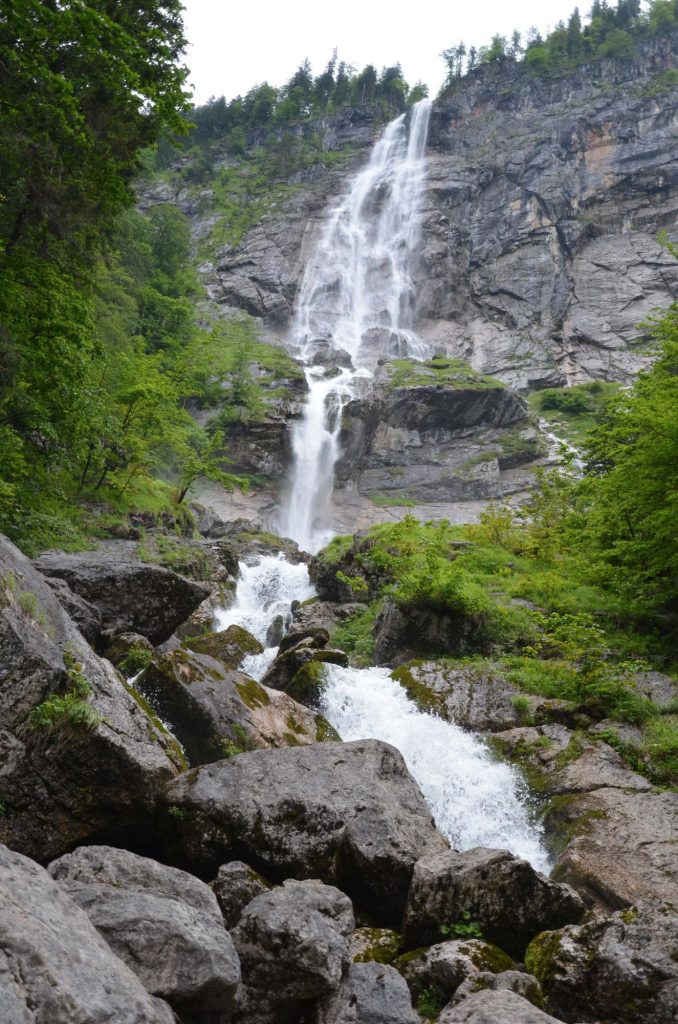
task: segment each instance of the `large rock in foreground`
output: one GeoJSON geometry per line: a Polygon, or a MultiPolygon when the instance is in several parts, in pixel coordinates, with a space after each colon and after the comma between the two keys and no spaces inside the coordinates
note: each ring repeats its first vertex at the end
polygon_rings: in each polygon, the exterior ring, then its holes
{"type": "Polygon", "coordinates": [[[592,919],[577,927],[572,926],[538,935],[529,946],[526,955],[527,966],[538,976],[546,995],[548,1008],[566,1021],[613,1021],[617,1024],[665,1024],[678,1018],[678,918],[675,905],[666,902],[640,901],[637,905],[604,920],[592,919]]]}
{"type": "Polygon", "coordinates": [[[94,927],[87,916],[45,871],[29,859],[0,846],[0,1018],[4,1024],[173,1024],[175,1017],[167,1004],[150,996],[137,977],[112,951],[94,927]]]}
{"type": "Polygon", "coordinates": [[[155,565],[108,555],[100,551],[71,554],[56,552],[46,552],[35,563],[38,570],[46,576],[64,579],[73,591],[101,611],[103,628],[115,632],[134,631],[146,637],[155,645],[165,642],[174,631],[210,595],[208,589],[165,568],[155,565]]]}
{"type": "Polygon", "coordinates": [[[350,961],[347,937],[356,926],[350,900],[337,889],[317,881],[287,881],[283,887],[256,897],[245,909],[233,936],[242,963],[244,984],[249,991],[249,1000],[291,1005],[296,1003],[305,1004],[322,998],[336,991],[349,967],[350,961]]]}
{"type": "Polygon", "coordinates": [[[225,928],[216,898],[208,886],[191,875],[124,850],[95,846],[81,848],[49,865],[50,874],[87,915],[114,952],[131,968],[149,992],[165,999],[180,1012],[196,1016],[223,1009],[229,1005],[240,981],[240,966],[231,938],[225,928]]]}
{"type": "Polygon", "coordinates": [[[227,859],[242,858],[274,879],[315,877],[338,882],[343,889],[368,907],[381,924],[399,924],[415,862],[427,851],[446,849],[446,842],[437,831],[423,797],[396,749],[375,739],[348,743],[327,743],[309,747],[251,752],[186,773],[169,786],[165,798],[172,809],[172,833],[180,859],[213,870],[227,859]]]}
{"type": "Polygon", "coordinates": [[[418,1024],[420,1017],[412,1008],[410,995],[406,982],[393,967],[376,963],[356,963],[350,966],[348,974],[339,991],[320,1007],[313,1024],[418,1024]]]}
{"type": "Polygon", "coordinates": [[[583,900],[568,886],[556,883],[535,871],[527,861],[516,858],[508,852],[479,847],[462,853],[448,851],[423,857],[416,865],[408,897],[403,930],[405,944],[410,948],[435,942],[441,937],[441,928],[468,920],[477,924],[485,938],[513,956],[520,957],[531,938],[543,930],[578,921],[584,912],[583,900]]]}
{"type": "Polygon", "coordinates": [[[137,827],[147,820],[160,788],[177,773],[180,758],[178,749],[160,723],[152,720],[109,662],[97,657],[65,611],[46,580],[14,545],[0,536],[0,723],[0,786],[5,811],[0,817],[0,840],[33,858],[48,860],[100,832],[137,827]]]}

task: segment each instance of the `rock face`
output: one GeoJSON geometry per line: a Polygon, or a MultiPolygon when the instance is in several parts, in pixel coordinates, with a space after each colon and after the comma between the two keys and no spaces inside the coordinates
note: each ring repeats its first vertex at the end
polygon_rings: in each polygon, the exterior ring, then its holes
{"type": "Polygon", "coordinates": [[[456,1006],[444,1010],[438,1019],[439,1024],[562,1024],[558,1019],[542,1011],[520,996],[511,991],[491,991],[485,990],[473,993],[456,1006]]]}
{"type": "Polygon", "coordinates": [[[440,939],[441,927],[465,920],[465,915],[477,924],[485,937],[513,956],[520,957],[528,943],[537,933],[551,927],[549,921],[577,922],[584,912],[584,903],[569,886],[559,885],[534,871],[527,861],[520,860],[508,852],[478,848],[461,853],[450,851],[424,856],[416,865],[408,897],[403,928],[405,945],[411,949],[440,939]]]}
{"type": "Polygon", "coordinates": [[[150,996],[135,974],[112,951],[85,914],[61,887],[39,866],[27,858],[0,846],[0,1008],[3,1024],[100,1024],[113,1020],[118,1024],[173,1024],[175,1017],[167,1004],[150,996]]]}
{"type": "Polygon", "coordinates": [[[187,773],[167,789],[167,803],[176,808],[171,829],[182,859],[208,867],[239,856],[271,878],[318,877],[330,882],[337,880],[343,889],[370,909],[379,923],[398,925],[415,862],[429,849],[444,849],[447,845],[435,828],[425,802],[396,749],[380,741],[368,740],[343,744],[327,743],[310,747],[251,752],[187,773]]]}
{"type": "Polygon", "coordinates": [[[675,838],[678,831],[678,795],[672,792],[657,793],[611,788],[606,786],[568,799],[551,817],[572,825],[573,835],[556,863],[553,876],[571,884],[591,902],[612,910],[627,907],[639,899],[648,898],[678,902],[678,871],[676,863],[675,838]]]}
{"type": "MultiPolygon", "coordinates": [[[[480,70],[463,80],[451,98],[433,108],[430,124],[421,257],[415,275],[419,322],[415,326],[433,346],[519,387],[595,377],[624,378],[643,362],[636,343],[641,333],[638,326],[655,307],[668,305],[678,283],[678,267],[656,241],[657,230],[675,225],[677,179],[673,154],[678,97],[675,86],[656,91],[657,76],[672,64],[676,39],[665,38],[640,44],[635,60],[598,62],[553,78],[533,78],[512,68],[480,70]]],[[[286,327],[312,240],[321,231],[330,197],[343,189],[354,164],[344,170],[320,171],[316,179],[253,229],[236,250],[225,253],[218,265],[214,297],[286,327]]],[[[352,122],[334,136],[358,147],[371,143],[376,127],[361,109],[341,115],[352,122]]]]}
{"type": "Polygon", "coordinates": [[[454,371],[454,364],[437,359],[423,365],[405,362],[385,366],[376,376],[376,396],[352,401],[344,408],[340,441],[342,454],[335,470],[338,488],[351,480],[361,496],[378,502],[395,501],[425,503],[453,502],[496,497],[525,488],[527,476],[518,467],[531,463],[542,454],[541,443],[524,401],[514,392],[484,378],[454,371]],[[404,384],[394,386],[400,374],[404,384]]]}
{"type": "Polygon", "coordinates": [[[84,847],[55,861],[49,867],[49,873],[86,914],[114,952],[132,969],[149,993],[166,999],[178,1012],[196,1016],[224,1009],[230,1004],[240,981],[240,965],[229,934],[225,929],[216,899],[209,887],[193,876],[128,852],[108,847],[84,847]]]}
{"type": "MultiPolygon", "coordinates": [[[[185,649],[180,649],[156,658],[136,681],[137,687],[163,720],[167,721],[184,748],[190,765],[197,765],[221,760],[224,756],[250,749],[315,743],[325,732],[326,722],[321,716],[298,703],[286,694],[262,685],[237,669],[227,668],[221,660],[185,649]]],[[[229,651],[234,645],[227,643],[229,651]]]]}
{"type": "Polygon", "coordinates": [[[115,632],[133,631],[145,636],[155,645],[167,640],[178,625],[186,619],[210,593],[206,588],[159,566],[113,557],[107,557],[101,552],[66,554],[59,552],[47,552],[37,560],[36,567],[46,576],[63,579],[75,593],[96,607],[101,612],[103,628],[115,632]]]}
{"type": "Polygon", "coordinates": [[[96,656],[65,611],[46,580],[6,538],[0,537],[0,716],[0,786],[5,812],[0,818],[0,839],[22,852],[40,859],[50,859],[102,830],[133,828],[146,820],[161,786],[176,774],[178,762],[171,739],[159,723],[154,723],[108,662],[96,656]]]}
{"type": "Polygon", "coordinates": [[[663,1024],[678,1017],[678,967],[675,953],[678,940],[678,922],[674,904],[642,900],[630,910],[615,913],[610,919],[589,921],[578,927],[568,927],[538,936],[529,947],[526,956],[527,964],[541,979],[549,1010],[566,1021],[613,1021],[619,1024],[663,1024]]]}
{"type": "Polygon", "coordinates": [[[412,1008],[410,994],[405,981],[396,970],[389,966],[375,963],[357,963],[350,966],[346,979],[336,995],[327,1000],[314,1019],[314,1024],[418,1024],[419,1016],[412,1008]]]}
{"type": "Polygon", "coordinates": [[[283,887],[256,897],[245,909],[233,936],[242,964],[244,984],[256,998],[281,1004],[306,1003],[317,1000],[337,990],[350,963],[347,939],[355,924],[350,900],[336,888],[314,881],[287,881],[283,887]]]}

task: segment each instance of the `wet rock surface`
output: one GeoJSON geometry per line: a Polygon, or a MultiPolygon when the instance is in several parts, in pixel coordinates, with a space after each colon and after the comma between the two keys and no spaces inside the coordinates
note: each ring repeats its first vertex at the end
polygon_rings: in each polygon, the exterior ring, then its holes
{"type": "Polygon", "coordinates": [[[130,967],[150,993],[163,998],[178,1010],[193,1016],[228,1008],[240,982],[240,965],[230,936],[224,926],[216,899],[209,887],[193,876],[128,852],[107,847],[85,847],[61,858],[49,865],[49,874],[86,914],[116,955],[130,967]]]}
{"type": "Polygon", "coordinates": [[[180,855],[196,864],[221,864],[230,857],[241,857],[269,877],[318,877],[331,882],[337,881],[347,893],[368,903],[375,914],[387,925],[400,918],[415,861],[428,849],[445,849],[446,843],[435,828],[427,806],[395,747],[368,739],[345,744],[327,743],[309,747],[247,753],[188,773],[167,789],[167,803],[180,809],[176,822],[180,855]]]}
{"type": "Polygon", "coordinates": [[[474,922],[486,938],[511,955],[520,957],[530,940],[539,932],[553,926],[552,921],[577,922],[584,913],[584,902],[570,886],[559,884],[534,871],[530,864],[506,852],[477,847],[464,853],[449,851],[423,857],[416,864],[408,896],[403,927],[405,945],[411,949],[440,939],[442,927],[466,920],[474,922]]]}
{"type": "Polygon", "coordinates": [[[175,1017],[167,1004],[149,994],[133,971],[115,955],[85,914],[62,888],[50,878],[46,871],[27,858],[0,846],[0,1006],[5,1024],[68,1024],[114,1020],[119,1024],[174,1024],[175,1017]]]}

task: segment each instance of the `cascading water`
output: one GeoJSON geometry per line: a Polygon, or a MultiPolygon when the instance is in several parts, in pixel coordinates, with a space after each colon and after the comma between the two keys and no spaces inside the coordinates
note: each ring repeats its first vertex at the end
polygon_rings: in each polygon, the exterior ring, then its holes
{"type": "MultiPolygon", "coordinates": [[[[424,177],[424,152],[430,105],[424,100],[413,108],[409,121],[403,115],[387,127],[370,160],[332,214],[304,275],[296,321],[296,347],[306,364],[309,396],[304,417],[293,433],[294,468],[286,506],[281,517],[280,532],[296,540],[304,550],[316,552],[329,537],[326,514],[339,447],[341,408],[358,391],[360,378],[371,378],[378,357],[425,357],[427,350],[414,331],[414,286],[409,272],[418,236],[424,177]],[[323,360],[350,365],[331,378],[324,373],[323,360]]],[[[344,740],[376,738],[393,744],[401,751],[441,830],[459,850],[481,845],[506,848],[530,860],[537,869],[546,870],[548,862],[537,828],[530,822],[524,785],[515,770],[497,761],[479,739],[446,721],[418,710],[386,668],[346,669],[327,665],[322,710],[344,740]]],[[[241,624],[266,645],[273,642],[269,630],[274,619],[280,615],[289,626],[291,601],[302,601],[314,594],[305,564],[292,565],[282,557],[264,556],[254,565],[241,564],[237,601],[218,616],[218,628],[241,624]]],[[[263,654],[245,659],[243,670],[260,680],[277,651],[272,645],[263,654]]]]}
{"type": "Polygon", "coordinates": [[[326,666],[327,684],[323,691],[322,712],[345,741],[370,737],[389,742],[400,750],[411,773],[418,783],[440,830],[456,849],[463,850],[478,846],[508,849],[531,862],[537,870],[548,871],[548,859],[526,807],[527,790],[522,780],[510,766],[494,759],[488,749],[474,736],[450,722],[419,710],[385,668],[357,670],[326,666]]]}
{"type": "Polygon", "coordinates": [[[413,330],[415,290],[410,273],[420,227],[420,212],[425,180],[424,153],[431,102],[424,99],[414,106],[408,119],[405,114],[389,124],[365,168],[355,177],[352,186],[333,212],[304,272],[294,328],[294,343],[305,363],[309,394],[304,417],[292,433],[294,467],[280,523],[281,532],[297,541],[303,549],[315,552],[329,539],[324,514],[331,494],[343,405],[355,394],[359,379],[369,378],[380,356],[424,358],[427,349],[413,330]],[[350,367],[329,380],[320,364],[321,355],[331,360],[334,352],[335,361],[350,361],[350,367]]]}

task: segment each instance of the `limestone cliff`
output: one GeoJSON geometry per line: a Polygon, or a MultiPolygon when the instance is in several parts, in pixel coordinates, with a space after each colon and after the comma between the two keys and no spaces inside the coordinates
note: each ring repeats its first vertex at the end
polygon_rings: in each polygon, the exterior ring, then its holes
{"type": "MultiPolygon", "coordinates": [[[[580,68],[563,77],[533,78],[513,68],[476,73],[461,81],[453,96],[434,107],[429,134],[428,188],[420,263],[417,270],[419,331],[439,349],[520,388],[595,378],[626,379],[643,364],[641,323],[655,307],[666,307],[678,290],[678,265],[656,240],[661,228],[677,238],[678,168],[674,157],[678,130],[678,86],[661,73],[675,65],[678,38],[646,42],[634,61],[608,60],[580,68]]],[[[357,155],[341,169],[319,170],[285,205],[264,217],[235,250],[222,251],[217,262],[213,298],[265,318],[269,325],[284,333],[309,246],[317,235],[332,199],[361,158],[357,155]]],[[[326,146],[347,145],[358,152],[370,143],[378,128],[365,107],[325,119],[316,126],[326,146]]]]}

